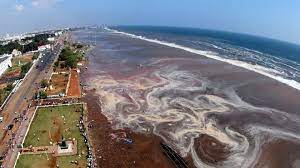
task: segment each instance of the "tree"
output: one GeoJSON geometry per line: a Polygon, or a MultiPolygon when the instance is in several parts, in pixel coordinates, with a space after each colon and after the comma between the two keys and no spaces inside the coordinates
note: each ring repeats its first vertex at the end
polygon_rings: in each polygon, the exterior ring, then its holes
{"type": "Polygon", "coordinates": [[[5,87],[5,91],[9,92],[13,90],[13,85],[11,83],[9,84],[5,87]]]}
{"type": "Polygon", "coordinates": [[[39,94],[39,98],[42,99],[46,99],[48,95],[47,94],[45,91],[40,91],[39,94]]]}
{"type": "Polygon", "coordinates": [[[39,54],[38,53],[34,53],[32,57],[32,60],[36,60],[38,58],[39,54]]]}
{"type": "Polygon", "coordinates": [[[46,33],[44,34],[40,34],[33,37],[28,37],[22,40],[23,43],[28,41],[29,43],[24,45],[24,46],[20,44],[20,41],[14,40],[16,41],[8,42],[10,43],[4,45],[0,45],[0,55],[6,54],[10,54],[15,48],[23,53],[30,52],[28,51],[33,51],[38,49],[38,46],[49,44],[48,38],[54,36],[54,34],[50,34],[46,33]],[[30,41],[32,42],[29,42],[30,41]]]}
{"type": "Polygon", "coordinates": [[[75,68],[77,65],[77,58],[76,57],[72,55],[73,56],[68,57],[68,58],[65,62],[67,67],[75,68]]]}
{"type": "Polygon", "coordinates": [[[75,51],[72,51],[70,47],[67,47],[63,49],[59,56],[59,60],[61,61],[65,61],[65,66],[68,67],[75,68],[77,67],[77,63],[82,60],[82,54],[74,52],[75,51]]]}
{"type": "Polygon", "coordinates": [[[71,47],[68,47],[64,48],[61,52],[59,56],[59,60],[62,61],[68,60],[66,59],[71,56],[73,53],[71,49],[69,48],[71,47]]]}
{"type": "Polygon", "coordinates": [[[16,49],[20,51],[22,51],[22,46],[16,41],[12,41],[14,42],[9,42],[8,44],[4,45],[0,45],[0,55],[6,54],[10,54],[14,49],[16,49]]]}
{"type": "Polygon", "coordinates": [[[32,64],[33,63],[30,62],[26,63],[27,64],[21,66],[21,77],[23,78],[27,72],[28,72],[32,65],[32,64]]]}
{"type": "Polygon", "coordinates": [[[41,87],[44,88],[49,86],[49,84],[47,80],[45,79],[44,78],[41,82],[41,87]]]}
{"type": "Polygon", "coordinates": [[[58,67],[59,65],[59,61],[57,61],[54,63],[54,67],[58,67]]]}
{"type": "Polygon", "coordinates": [[[60,66],[61,69],[64,69],[65,67],[65,63],[61,63],[60,66]]]}

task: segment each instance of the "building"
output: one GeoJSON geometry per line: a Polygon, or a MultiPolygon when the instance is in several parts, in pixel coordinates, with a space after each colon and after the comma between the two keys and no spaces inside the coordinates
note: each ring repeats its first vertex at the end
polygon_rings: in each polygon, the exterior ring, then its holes
{"type": "Polygon", "coordinates": [[[5,54],[5,55],[0,56],[0,76],[10,67],[12,66],[12,61],[11,63],[12,55],[5,54]]]}
{"type": "Polygon", "coordinates": [[[12,54],[13,57],[16,57],[22,55],[22,52],[15,49],[14,49],[11,54],[12,54]]]}
{"type": "Polygon", "coordinates": [[[55,36],[58,36],[63,34],[63,32],[61,31],[59,31],[55,33],[55,36]]]}
{"type": "Polygon", "coordinates": [[[53,37],[51,37],[47,39],[49,42],[54,42],[55,40],[55,38],[53,37]]]}
{"type": "Polygon", "coordinates": [[[38,47],[38,51],[43,51],[47,49],[51,49],[51,45],[49,44],[41,46],[38,47]]]}

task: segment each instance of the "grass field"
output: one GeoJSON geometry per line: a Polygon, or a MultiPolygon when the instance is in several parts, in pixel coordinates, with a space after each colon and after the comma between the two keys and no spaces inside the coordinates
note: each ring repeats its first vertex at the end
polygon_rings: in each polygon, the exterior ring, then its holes
{"type": "Polygon", "coordinates": [[[11,67],[10,67],[6,70],[5,75],[9,73],[11,73],[19,70],[20,71],[21,70],[21,66],[16,65],[11,67]]]}
{"type": "Polygon", "coordinates": [[[69,106],[61,106],[45,108],[39,108],[29,130],[24,143],[24,147],[33,146],[47,146],[51,145],[50,142],[55,143],[61,140],[62,134],[65,139],[71,139],[75,138],[78,143],[78,154],[73,156],[65,156],[55,157],[49,154],[37,155],[21,155],[17,163],[16,168],[39,168],[56,167],[56,165],[65,168],[82,167],[86,167],[87,159],[86,161],[87,149],[83,138],[80,134],[79,127],[77,127],[82,110],[82,105],[73,105],[69,106]],[[71,161],[78,161],[79,165],[72,164],[71,161]]]}

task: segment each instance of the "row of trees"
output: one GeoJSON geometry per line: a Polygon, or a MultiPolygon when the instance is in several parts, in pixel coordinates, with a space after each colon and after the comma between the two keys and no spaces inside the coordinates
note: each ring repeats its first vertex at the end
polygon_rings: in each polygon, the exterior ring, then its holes
{"type": "Polygon", "coordinates": [[[41,35],[37,35],[34,37],[28,37],[22,40],[22,42],[31,41],[30,43],[23,45],[21,45],[19,41],[17,41],[9,42],[8,44],[4,45],[0,45],[0,55],[6,54],[10,54],[15,48],[23,53],[30,52],[28,51],[33,51],[37,50],[39,46],[45,45],[49,43],[48,38],[54,36],[53,34],[39,34],[41,35]]]}
{"type": "Polygon", "coordinates": [[[77,67],[77,63],[82,60],[83,57],[81,53],[74,52],[70,47],[67,47],[63,49],[59,56],[58,62],[59,61],[65,61],[65,65],[66,67],[75,68],[77,67]]]}
{"type": "Polygon", "coordinates": [[[34,98],[37,99],[46,99],[48,96],[46,92],[44,91],[38,91],[40,92],[36,92],[34,98]]]}
{"type": "Polygon", "coordinates": [[[23,78],[29,70],[31,68],[32,64],[32,62],[29,62],[21,66],[21,72],[20,77],[23,78]]]}

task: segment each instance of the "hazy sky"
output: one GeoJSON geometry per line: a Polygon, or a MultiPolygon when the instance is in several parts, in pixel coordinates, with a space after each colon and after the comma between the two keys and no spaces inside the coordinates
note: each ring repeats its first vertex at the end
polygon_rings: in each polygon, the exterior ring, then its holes
{"type": "Polygon", "coordinates": [[[188,27],[194,27],[223,30],[246,33],[274,38],[292,42],[300,44],[300,0],[0,0],[0,34],[23,32],[35,30],[43,28],[51,28],[67,26],[96,24],[119,25],[159,25],[188,27]]]}

